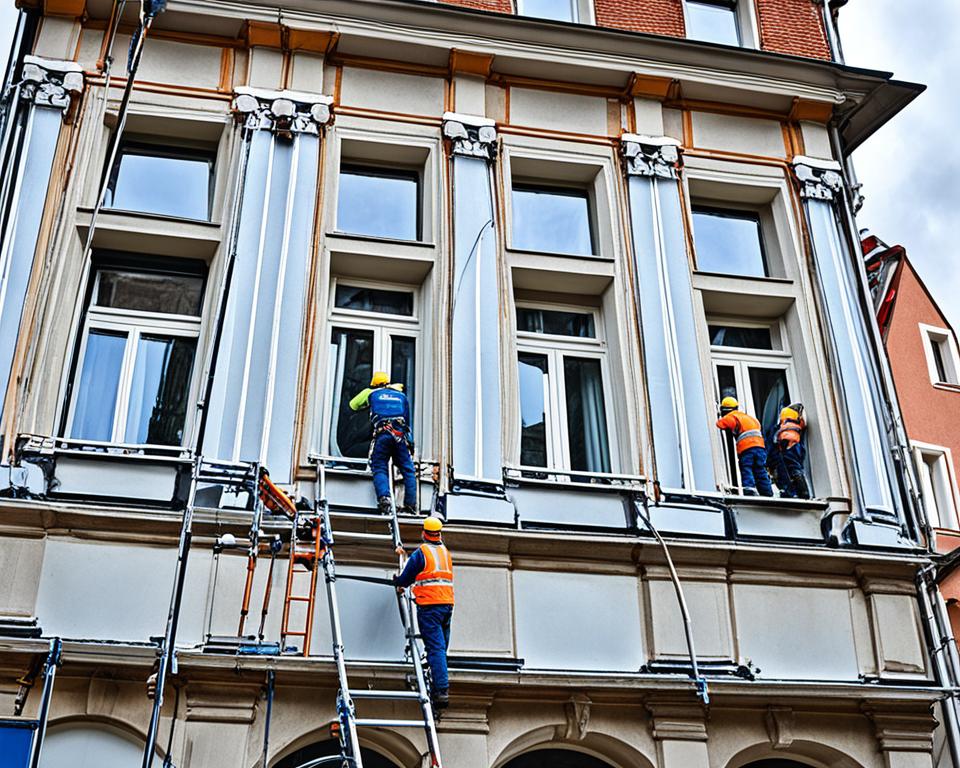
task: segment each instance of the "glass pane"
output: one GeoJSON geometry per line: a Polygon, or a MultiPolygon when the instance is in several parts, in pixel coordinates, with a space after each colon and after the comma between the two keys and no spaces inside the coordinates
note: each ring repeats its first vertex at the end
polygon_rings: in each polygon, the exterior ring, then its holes
{"type": "Polygon", "coordinates": [[[347,233],[405,240],[418,240],[420,236],[418,223],[419,205],[419,183],[417,175],[344,167],[340,172],[337,220],[339,230],[347,233]]]}
{"type": "Polygon", "coordinates": [[[592,472],[610,472],[609,446],[600,361],[596,359],[587,359],[564,357],[564,369],[570,461],[571,469],[592,472]]]}
{"type": "Polygon", "coordinates": [[[747,276],[766,276],[767,272],[762,243],[759,217],[748,213],[732,212],[722,212],[711,210],[693,210],[693,217],[697,268],[702,271],[747,276]]]}
{"type": "Polygon", "coordinates": [[[512,192],[513,210],[512,246],[518,249],[547,252],[588,255],[594,254],[589,201],[586,191],[523,187],[515,185],[512,192]]]}
{"type": "Polygon", "coordinates": [[[936,339],[930,339],[930,340],[938,381],[945,383],[949,381],[945,362],[944,349],[944,343],[936,339]]]}
{"type": "Polygon", "coordinates": [[[414,417],[416,346],[415,338],[394,336],[391,339],[391,356],[390,369],[391,383],[397,383],[402,384],[409,403],[411,422],[414,417]]]}
{"type": "Polygon", "coordinates": [[[75,396],[75,407],[70,437],[80,439],[99,441],[112,441],[113,428],[120,376],[127,337],[126,333],[114,333],[96,330],[91,330],[88,335],[82,368],[75,396]]]}
{"type": "Polygon", "coordinates": [[[520,352],[518,356],[519,362],[519,381],[521,424],[521,452],[520,461],[522,465],[544,467],[548,466],[547,458],[545,396],[548,371],[547,356],[520,352]]]}
{"type": "Polygon", "coordinates": [[[590,313],[546,310],[518,307],[516,311],[517,315],[517,326],[519,331],[587,338],[595,338],[594,315],[590,313]]]}
{"type": "Polygon", "coordinates": [[[773,350],[772,335],[769,327],[756,328],[718,325],[709,325],[709,332],[711,340],[711,345],[718,346],[771,350],[773,350]]]}
{"type": "Polygon", "coordinates": [[[172,314],[199,316],[203,297],[203,278],[199,276],[125,271],[114,269],[101,269],[97,271],[98,278],[94,302],[97,306],[172,314]]]}
{"type": "Polygon", "coordinates": [[[779,423],[779,416],[780,410],[791,402],[787,388],[786,371],[781,369],[770,369],[749,367],[749,375],[751,391],[754,406],[757,411],[754,415],[762,424],[764,438],[768,447],[775,445],[775,436],[779,423]]]}
{"type": "Polygon", "coordinates": [[[735,6],[730,3],[724,3],[696,2],[692,0],[688,0],[686,4],[687,8],[687,35],[689,39],[737,46],[741,44],[735,6]]]}
{"type": "Polygon", "coordinates": [[[330,447],[332,455],[355,458],[367,458],[372,432],[367,411],[354,412],[349,407],[349,401],[369,385],[373,371],[373,358],[374,336],[373,331],[352,331],[334,327],[331,339],[331,362],[334,378],[333,382],[334,392],[330,447]]]}
{"type": "Polygon", "coordinates": [[[338,284],[335,293],[335,306],[339,308],[362,311],[408,316],[413,316],[413,293],[406,291],[395,291],[360,287],[338,284]]]}
{"type": "Polygon", "coordinates": [[[136,351],[136,359],[131,387],[124,441],[132,444],[182,445],[191,378],[197,343],[196,339],[176,337],[148,336],[142,335],[136,351]]]}
{"type": "Polygon", "coordinates": [[[210,196],[212,177],[212,162],[209,158],[165,156],[159,149],[155,155],[147,149],[123,149],[106,198],[106,206],[116,209],[145,212],[193,219],[208,220],[210,216],[210,196]]]}
{"type": "MultiPolygon", "coordinates": [[[[718,396],[718,418],[719,414],[719,401],[726,397],[732,397],[739,400],[737,388],[735,371],[734,366],[718,365],[716,369],[718,396]]],[[[726,430],[720,433],[724,452],[724,461],[730,485],[739,485],[739,472],[737,463],[734,439],[731,433],[726,430]]]]}
{"type": "Polygon", "coordinates": [[[576,10],[576,0],[521,0],[520,5],[521,14],[525,16],[564,21],[574,22],[578,20],[576,10]]]}

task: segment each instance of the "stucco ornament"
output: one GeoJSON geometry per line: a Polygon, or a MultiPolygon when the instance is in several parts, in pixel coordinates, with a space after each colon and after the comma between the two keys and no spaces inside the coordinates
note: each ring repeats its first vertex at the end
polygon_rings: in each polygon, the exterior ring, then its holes
{"type": "Polygon", "coordinates": [[[78,66],[72,62],[65,62],[48,60],[33,56],[27,56],[24,60],[22,75],[22,93],[26,99],[39,106],[58,108],[67,111],[74,100],[83,90],[84,84],[83,75],[78,66]]]}
{"type": "Polygon", "coordinates": [[[794,159],[793,168],[802,198],[820,200],[832,202],[836,200],[843,189],[844,181],[840,165],[836,162],[818,160],[803,156],[799,156],[794,159]]]}
{"type": "Polygon", "coordinates": [[[451,113],[445,113],[443,119],[443,136],[450,142],[452,154],[491,160],[496,158],[498,137],[494,121],[487,118],[451,113]]]}
{"type": "Polygon", "coordinates": [[[231,108],[238,119],[246,128],[270,130],[281,135],[291,135],[297,133],[318,134],[332,119],[332,98],[328,96],[302,93],[294,91],[266,91],[245,87],[237,89],[231,108]]]}
{"type": "Polygon", "coordinates": [[[621,152],[624,162],[627,175],[677,179],[681,161],[679,142],[669,137],[655,137],[630,134],[624,134],[621,138],[621,152]]]}

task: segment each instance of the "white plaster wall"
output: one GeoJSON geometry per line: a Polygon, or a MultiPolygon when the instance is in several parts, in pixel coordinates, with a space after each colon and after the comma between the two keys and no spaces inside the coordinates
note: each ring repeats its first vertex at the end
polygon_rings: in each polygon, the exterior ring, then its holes
{"type": "MultiPolygon", "coordinates": [[[[731,659],[734,655],[729,600],[726,582],[695,582],[681,577],[686,602],[691,615],[694,642],[698,658],[731,659]]],[[[652,635],[652,652],[655,658],[672,657],[686,658],[688,654],[682,618],[673,582],[662,580],[652,580],[647,582],[650,616],[650,631],[652,635]]]]}
{"type": "Polygon", "coordinates": [[[444,82],[441,78],[382,72],[358,68],[344,67],[341,82],[341,103],[346,106],[368,108],[403,113],[439,116],[443,112],[444,82]]]}
{"type": "Polygon", "coordinates": [[[808,156],[821,159],[833,159],[833,154],[828,131],[825,126],[816,123],[806,122],[801,122],[800,125],[804,144],[805,154],[808,156]]]}
{"type": "Polygon", "coordinates": [[[4,574],[0,581],[0,615],[28,618],[33,617],[44,550],[44,541],[38,538],[32,539],[3,536],[0,540],[0,574],[4,574]]]}
{"type": "Polygon", "coordinates": [[[510,88],[510,124],[516,125],[599,135],[607,135],[607,100],[599,97],[520,88],[510,88]]]}
{"type": "Polygon", "coordinates": [[[785,148],[781,126],[775,121],[715,114],[702,112],[692,112],[693,142],[696,147],[706,148],[773,157],[785,157],[785,148]]]}
{"type": "MultiPolygon", "coordinates": [[[[217,88],[220,81],[220,75],[222,48],[215,46],[195,45],[148,37],[138,72],[138,81],[168,83],[196,87],[217,88]]],[[[126,58],[126,52],[129,46],[129,38],[118,36],[115,45],[115,50],[121,52],[123,62],[126,58]]]]}
{"type": "Polygon", "coordinates": [[[129,736],[118,729],[98,724],[85,724],[50,727],[44,742],[39,768],[128,768],[135,765],[139,765],[143,754],[143,746],[133,741],[129,736]]]}

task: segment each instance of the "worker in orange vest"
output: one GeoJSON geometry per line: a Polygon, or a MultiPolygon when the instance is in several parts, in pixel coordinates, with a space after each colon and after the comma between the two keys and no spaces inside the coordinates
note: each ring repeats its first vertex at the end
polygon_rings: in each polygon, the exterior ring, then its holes
{"type": "Polygon", "coordinates": [[[793,403],[783,408],[780,413],[780,418],[776,436],[776,444],[770,452],[769,462],[774,468],[781,497],[809,499],[810,495],[804,468],[805,450],[803,435],[806,429],[806,425],[803,415],[803,404],[793,403]]]}
{"type": "MultiPolygon", "coordinates": [[[[417,619],[432,677],[432,698],[435,709],[443,709],[449,705],[447,658],[454,602],[453,569],[451,555],[441,539],[442,521],[435,517],[427,517],[423,522],[422,542],[409,558],[402,573],[392,579],[399,592],[412,585],[414,599],[417,605],[417,619]]],[[[404,551],[398,547],[398,555],[404,551]]]]}
{"type": "Polygon", "coordinates": [[[767,456],[760,422],[755,418],[739,410],[739,403],[734,397],[724,397],[720,405],[720,417],[716,423],[717,428],[731,432],[734,436],[744,495],[754,496],[758,494],[767,497],[773,496],[772,484],[766,469],[767,456]]]}

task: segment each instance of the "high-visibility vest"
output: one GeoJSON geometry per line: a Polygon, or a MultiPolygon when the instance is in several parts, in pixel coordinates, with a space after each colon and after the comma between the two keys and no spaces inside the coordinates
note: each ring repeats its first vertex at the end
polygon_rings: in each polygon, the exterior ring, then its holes
{"type": "Polygon", "coordinates": [[[740,411],[732,411],[717,421],[718,427],[732,431],[736,441],[736,449],[738,455],[751,448],[758,447],[765,447],[761,424],[756,418],[740,411]]]}
{"type": "Polygon", "coordinates": [[[441,604],[454,605],[453,569],[451,556],[447,548],[442,544],[433,544],[424,542],[419,548],[424,558],[425,564],[423,569],[417,576],[412,590],[417,605],[436,605],[441,604]]]}
{"type": "Polygon", "coordinates": [[[786,442],[790,448],[800,442],[805,423],[803,419],[799,420],[785,419],[781,421],[777,434],[777,442],[786,442]]]}

